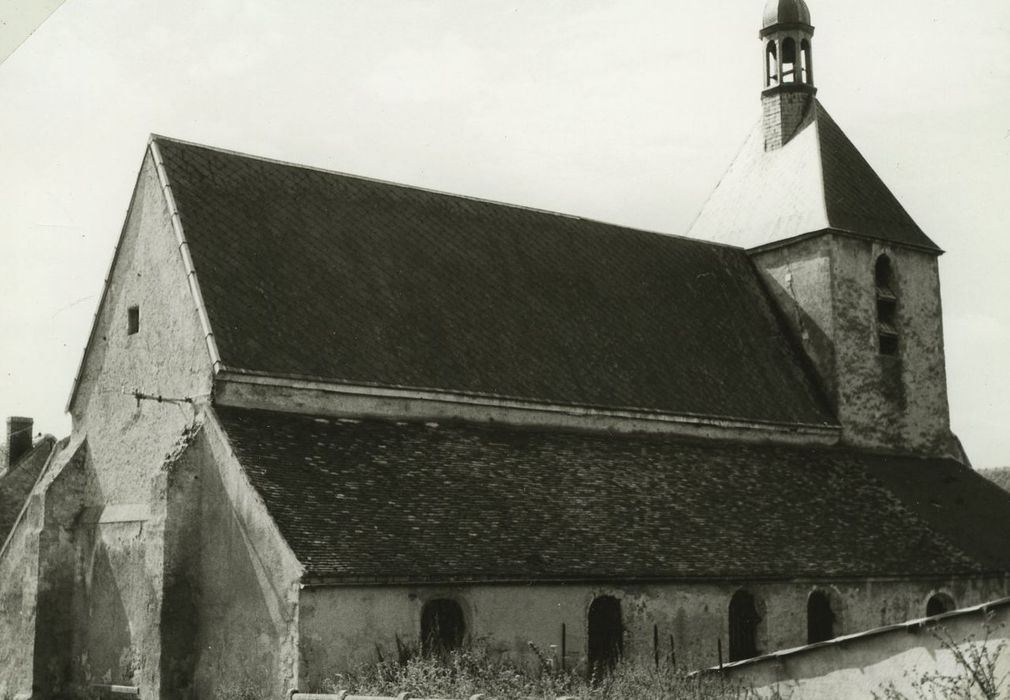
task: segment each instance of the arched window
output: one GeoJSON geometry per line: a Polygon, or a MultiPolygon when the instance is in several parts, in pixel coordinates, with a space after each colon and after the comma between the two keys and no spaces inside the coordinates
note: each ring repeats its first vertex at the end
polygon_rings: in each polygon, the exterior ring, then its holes
{"type": "Polygon", "coordinates": [[[425,603],[422,609],[421,618],[421,639],[423,652],[427,654],[442,654],[461,647],[465,636],[465,624],[462,609],[456,601],[449,599],[435,599],[425,603]]]}
{"type": "Polygon", "coordinates": [[[618,663],[623,653],[623,627],[620,602],[612,596],[601,596],[593,600],[588,613],[588,668],[590,677],[597,678],[612,670],[618,663]]]}
{"type": "Polygon", "coordinates": [[[806,39],[801,40],[801,70],[802,68],[801,80],[804,84],[813,85],[813,75],[811,49],[811,43],[806,39]]]}
{"type": "Polygon", "coordinates": [[[793,83],[797,82],[797,54],[796,43],[794,39],[787,37],[782,43],[782,83],[793,83]]]}
{"type": "Polygon", "coordinates": [[[940,592],[932,595],[927,602],[926,611],[926,616],[929,617],[946,613],[955,609],[955,603],[950,595],[940,592]]]}
{"type": "Polygon", "coordinates": [[[877,258],[875,269],[876,299],[877,305],[877,325],[880,355],[897,355],[899,346],[899,342],[897,320],[897,295],[895,289],[893,277],[893,270],[890,259],[887,255],[882,255],[877,258]]]}
{"type": "Polygon", "coordinates": [[[748,592],[742,589],[733,594],[729,607],[729,657],[730,661],[744,660],[758,655],[757,642],[757,635],[758,625],[761,619],[757,611],[754,597],[748,592]]]}
{"type": "Polygon", "coordinates": [[[766,87],[776,86],[779,82],[778,75],[777,50],[775,41],[773,40],[768,42],[766,50],[766,87]]]}
{"type": "Polygon", "coordinates": [[[808,598],[807,607],[807,640],[808,644],[826,641],[835,637],[834,630],[835,616],[832,610],[830,598],[828,594],[822,591],[813,591],[808,598]]]}

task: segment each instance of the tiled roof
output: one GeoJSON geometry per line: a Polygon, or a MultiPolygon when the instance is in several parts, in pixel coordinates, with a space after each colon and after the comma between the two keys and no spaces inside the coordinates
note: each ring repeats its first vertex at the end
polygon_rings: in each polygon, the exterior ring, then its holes
{"type": "Polygon", "coordinates": [[[955,461],[888,457],[854,452],[737,444],[689,443],[668,438],[608,436],[489,427],[341,421],[218,407],[217,414],[241,464],[308,576],[353,581],[650,579],[951,575],[1010,570],[1010,496],[955,461]]]}
{"type": "Polygon", "coordinates": [[[765,152],[762,123],[758,123],[692,226],[689,236],[718,241],[753,249],[806,234],[832,229],[940,253],[938,246],[926,236],[819,102],[815,99],[807,118],[790,141],[781,148],[765,152]]]}
{"type": "Polygon", "coordinates": [[[264,160],[157,138],[223,363],[228,367],[360,384],[457,391],[572,405],[619,407],[786,423],[831,424],[835,421],[776,318],[748,255],[739,249],[264,160]]]}
{"type": "Polygon", "coordinates": [[[51,437],[45,437],[39,442],[9,470],[0,475],[0,545],[2,545],[13,526],[39,475],[55,446],[55,440],[51,437]]]}
{"type": "Polygon", "coordinates": [[[1001,468],[979,469],[980,474],[1005,490],[1010,492],[1010,467],[999,467],[1001,468]]]}

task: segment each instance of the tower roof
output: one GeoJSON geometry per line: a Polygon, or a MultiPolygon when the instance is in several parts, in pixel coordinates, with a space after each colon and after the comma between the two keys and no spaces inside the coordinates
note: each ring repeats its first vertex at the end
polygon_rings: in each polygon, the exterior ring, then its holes
{"type": "Polygon", "coordinates": [[[779,25],[792,24],[811,25],[811,19],[810,12],[804,0],[768,0],[764,10],[762,26],[763,30],[779,25]]]}
{"type": "Polygon", "coordinates": [[[937,253],[943,252],[919,227],[819,102],[814,99],[807,115],[787,144],[771,152],[765,149],[763,123],[758,123],[735,160],[699,214],[688,235],[697,238],[722,242],[751,249],[769,247],[803,236],[828,231],[884,241],[937,253]]]}

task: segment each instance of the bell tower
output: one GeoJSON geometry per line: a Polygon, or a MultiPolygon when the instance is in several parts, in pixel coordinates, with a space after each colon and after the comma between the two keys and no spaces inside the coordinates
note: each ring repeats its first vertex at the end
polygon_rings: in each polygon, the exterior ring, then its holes
{"type": "Polygon", "coordinates": [[[804,0],[768,0],[764,13],[760,36],[763,46],[763,122],[766,151],[772,151],[782,147],[795,135],[809,112],[816,92],[813,69],[812,46],[814,28],[811,24],[810,12],[804,0]]]}
{"type": "Polygon", "coordinates": [[[805,0],[767,0],[759,33],[762,55],[762,117],[692,225],[688,236],[745,247],[817,375],[841,427],[840,441],[846,445],[921,456],[946,455],[964,459],[950,431],[944,355],[938,263],[942,251],[916,223],[822,105],[815,87],[811,15],[805,0]]]}

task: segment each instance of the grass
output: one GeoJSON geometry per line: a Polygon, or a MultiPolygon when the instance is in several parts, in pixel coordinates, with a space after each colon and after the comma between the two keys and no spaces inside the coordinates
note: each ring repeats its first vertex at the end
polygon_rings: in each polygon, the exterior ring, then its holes
{"type": "Polygon", "coordinates": [[[403,692],[418,698],[467,698],[478,693],[487,698],[552,700],[566,696],[589,700],[611,700],[637,698],[680,700],[743,700],[757,696],[742,688],[730,687],[718,678],[693,676],[668,668],[657,669],[628,663],[620,665],[611,673],[593,680],[573,671],[559,671],[551,660],[539,653],[540,667],[535,669],[507,660],[489,650],[486,644],[477,642],[462,649],[438,656],[428,656],[402,651],[399,660],[374,663],[324,681],[318,691],[330,693],[346,690],[355,694],[395,696],[403,692]]]}

